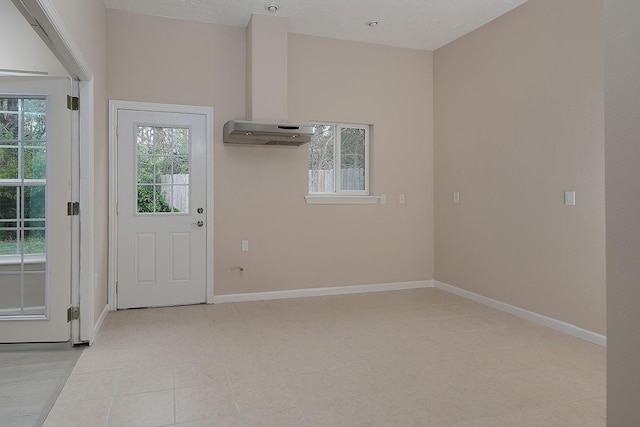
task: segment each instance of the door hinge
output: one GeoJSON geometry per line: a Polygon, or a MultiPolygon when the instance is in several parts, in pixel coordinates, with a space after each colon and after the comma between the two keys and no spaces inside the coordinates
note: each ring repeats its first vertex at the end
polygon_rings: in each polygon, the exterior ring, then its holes
{"type": "Polygon", "coordinates": [[[67,322],[71,322],[73,320],[79,320],[80,318],[80,311],[79,307],[75,307],[73,306],[68,308],[67,313],[67,322]]]}
{"type": "Polygon", "coordinates": [[[67,207],[67,215],[70,216],[75,216],[79,215],[80,211],[80,207],[79,202],[68,202],[67,207]]]}
{"type": "Polygon", "coordinates": [[[79,97],[68,95],[67,96],[67,108],[72,111],[78,111],[79,109],[79,97]]]}

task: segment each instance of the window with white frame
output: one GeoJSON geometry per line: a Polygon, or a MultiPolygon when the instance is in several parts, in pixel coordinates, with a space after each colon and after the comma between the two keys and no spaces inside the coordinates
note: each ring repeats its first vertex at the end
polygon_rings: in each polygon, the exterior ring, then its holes
{"type": "Polygon", "coordinates": [[[24,258],[34,255],[45,256],[45,234],[46,162],[47,156],[46,115],[47,101],[44,97],[0,95],[0,264],[8,259],[16,259],[24,261],[24,258]]]}
{"type": "Polygon", "coordinates": [[[370,126],[363,125],[315,123],[316,131],[310,142],[308,181],[308,191],[310,195],[341,195],[364,196],[369,195],[369,140],[370,126]]]}

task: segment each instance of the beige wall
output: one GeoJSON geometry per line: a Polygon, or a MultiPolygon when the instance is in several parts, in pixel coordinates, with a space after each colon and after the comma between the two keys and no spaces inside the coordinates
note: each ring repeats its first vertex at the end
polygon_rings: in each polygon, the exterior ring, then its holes
{"type": "Polygon", "coordinates": [[[437,280],[599,333],[605,334],[605,270],[603,82],[603,17],[601,0],[531,0],[522,6],[435,52],[435,239],[435,276],[437,280]],[[577,206],[563,206],[564,190],[576,190],[577,206]],[[453,191],[460,191],[461,204],[452,203],[453,191]]]}
{"type": "MultiPolygon", "coordinates": [[[[94,74],[94,125],[95,139],[87,143],[94,143],[95,155],[95,165],[81,165],[82,169],[88,167],[95,169],[95,257],[96,289],[94,313],[96,320],[107,303],[107,247],[105,243],[107,239],[107,161],[108,157],[107,130],[106,65],[106,22],[105,9],[101,0],[51,0],[53,5],[89,64],[94,74]]],[[[0,40],[11,40],[14,48],[4,50],[0,64],[0,68],[28,70],[33,71],[47,71],[51,75],[69,75],[62,66],[24,19],[9,1],[2,1],[0,7],[0,14],[2,25],[0,25],[0,40]]]]}
{"type": "Polygon", "coordinates": [[[432,131],[431,54],[421,51],[398,49],[289,34],[289,117],[291,121],[320,120],[374,124],[371,187],[374,193],[387,192],[391,202],[385,206],[307,206],[303,198],[307,190],[307,148],[223,146],[222,127],[227,120],[245,118],[245,30],[241,28],[141,16],[108,11],[109,98],[113,99],[213,106],[215,117],[215,243],[215,291],[216,295],[320,287],[433,279],[432,194],[432,131]],[[400,191],[407,194],[407,204],[401,207],[395,201],[400,191]],[[250,252],[242,253],[239,247],[242,239],[250,240],[250,252]],[[246,267],[243,274],[233,268],[239,265],[246,267]],[[168,51],[172,61],[163,60],[168,51]]]}
{"type": "MultiPolygon", "coordinates": [[[[283,159],[283,167],[290,170],[281,183],[291,187],[287,202],[290,217],[303,219],[290,222],[294,228],[288,229],[283,223],[283,231],[290,238],[288,243],[299,251],[295,258],[297,279],[290,286],[300,283],[310,286],[325,286],[382,283],[433,279],[433,127],[432,56],[430,52],[395,48],[294,34],[289,35],[289,117],[292,122],[318,121],[372,124],[370,194],[388,194],[388,204],[369,206],[307,206],[301,198],[307,189],[307,150],[291,151],[291,158],[283,159]],[[406,193],[406,205],[398,205],[399,193],[406,193]]],[[[264,241],[278,239],[274,233],[264,241]]]]}
{"type": "Polygon", "coordinates": [[[247,40],[246,47],[247,59],[245,68],[246,72],[246,97],[247,101],[246,110],[246,120],[253,120],[280,121],[288,117],[288,18],[254,14],[247,27],[246,34],[247,40]]]}
{"type": "Polygon", "coordinates": [[[107,262],[108,248],[106,244],[108,240],[108,133],[106,61],[106,10],[101,0],[52,0],[52,2],[92,70],[94,83],[94,165],[81,165],[81,168],[94,167],[94,196],[95,200],[94,209],[95,214],[94,225],[94,253],[95,285],[96,290],[94,312],[95,320],[99,317],[107,303],[108,286],[107,281],[107,262]]]}
{"type": "Polygon", "coordinates": [[[68,76],[68,73],[16,8],[11,1],[0,1],[0,38],[3,44],[2,55],[0,55],[0,69],[45,72],[52,76],[68,76]]]}
{"type": "Polygon", "coordinates": [[[640,82],[637,75],[640,68],[640,27],[637,20],[640,15],[640,2],[633,0],[605,0],[606,54],[605,60],[606,178],[607,254],[607,318],[608,322],[607,423],[608,427],[622,427],[640,425],[640,332],[640,223],[639,219],[640,205],[640,82]]]}

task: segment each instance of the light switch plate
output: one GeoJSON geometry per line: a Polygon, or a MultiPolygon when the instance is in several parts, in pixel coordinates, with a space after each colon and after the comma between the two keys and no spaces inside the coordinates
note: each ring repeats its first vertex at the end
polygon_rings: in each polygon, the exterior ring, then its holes
{"type": "Polygon", "coordinates": [[[385,194],[381,194],[380,199],[380,204],[384,205],[387,204],[387,195],[385,194]]]}
{"type": "Polygon", "coordinates": [[[242,240],[241,243],[241,251],[244,252],[248,252],[249,250],[249,241],[247,240],[242,240]]]}
{"type": "Polygon", "coordinates": [[[460,193],[456,191],[457,192],[453,192],[453,202],[456,203],[460,203],[460,193]]]}
{"type": "Polygon", "coordinates": [[[399,204],[405,204],[405,194],[400,194],[399,197],[399,204]]]}

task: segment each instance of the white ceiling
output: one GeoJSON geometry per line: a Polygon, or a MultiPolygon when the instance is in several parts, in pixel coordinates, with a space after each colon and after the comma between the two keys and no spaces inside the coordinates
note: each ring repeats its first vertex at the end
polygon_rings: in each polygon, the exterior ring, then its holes
{"type": "Polygon", "coordinates": [[[107,7],[136,13],[246,27],[252,13],[269,14],[264,5],[274,2],[279,4],[280,8],[274,15],[289,18],[290,32],[357,41],[428,50],[434,50],[481,26],[520,5],[528,0],[316,0],[103,0],[107,7]],[[372,20],[378,20],[380,24],[372,28],[365,24],[372,20]]]}

